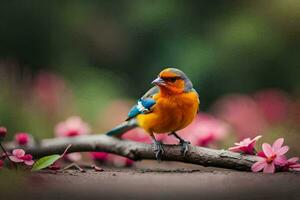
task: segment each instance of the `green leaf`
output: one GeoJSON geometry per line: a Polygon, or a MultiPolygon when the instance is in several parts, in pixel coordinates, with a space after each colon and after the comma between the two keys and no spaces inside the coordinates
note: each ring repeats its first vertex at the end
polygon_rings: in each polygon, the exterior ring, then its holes
{"type": "Polygon", "coordinates": [[[35,171],[43,169],[48,167],[54,163],[56,161],[61,158],[61,156],[57,154],[52,155],[43,157],[36,161],[34,165],[31,170],[31,171],[35,171]]]}

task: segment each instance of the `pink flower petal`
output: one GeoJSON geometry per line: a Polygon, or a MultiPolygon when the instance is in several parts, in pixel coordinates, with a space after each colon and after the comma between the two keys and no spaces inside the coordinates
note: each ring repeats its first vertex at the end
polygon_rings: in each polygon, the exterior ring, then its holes
{"type": "Polygon", "coordinates": [[[284,165],[288,164],[288,162],[285,156],[277,156],[274,161],[275,164],[280,166],[284,166],[284,165]]]}
{"type": "Polygon", "coordinates": [[[290,165],[290,168],[297,171],[300,171],[300,164],[293,164],[295,165],[290,165]]]}
{"type": "Polygon", "coordinates": [[[30,161],[24,161],[25,164],[30,166],[34,164],[34,161],[32,160],[28,160],[30,161]]]}
{"type": "Polygon", "coordinates": [[[284,138],[280,138],[278,139],[273,143],[272,147],[274,150],[275,151],[279,150],[282,146],[284,142],[284,138]]]}
{"type": "Polygon", "coordinates": [[[17,157],[19,158],[25,155],[25,151],[22,149],[17,149],[13,150],[12,154],[17,157]]]}
{"type": "Polygon", "coordinates": [[[274,173],[275,171],[275,166],[272,162],[271,164],[267,164],[264,169],[263,172],[266,173],[274,173]]]}
{"type": "Polygon", "coordinates": [[[259,161],[255,163],[252,165],[251,170],[254,172],[258,172],[262,170],[267,164],[265,160],[260,160],[262,161],[259,161]]]}
{"type": "Polygon", "coordinates": [[[19,157],[13,156],[9,156],[10,160],[14,162],[23,162],[24,160],[17,158],[19,157]]]}
{"type": "Polygon", "coordinates": [[[264,154],[268,157],[274,156],[273,155],[273,150],[271,146],[269,145],[271,144],[265,143],[264,142],[262,146],[264,154]]]}
{"type": "Polygon", "coordinates": [[[240,152],[241,151],[241,147],[240,146],[236,146],[234,147],[230,147],[228,150],[235,152],[240,152]]]}
{"type": "Polygon", "coordinates": [[[291,165],[294,167],[300,167],[300,164],[299,163],[297,164],[291,165]]]}
{"type": "Polygon", "coordinates": [[[279,156],[283,155],[288,152],[289,148],[288,146],[285,146],[276,151],[276,154],[279,156]]]}
{"type": "Polygon", "coordinates": [[[299,157],[294,157],[287,160],[289,161],[287,162],[292,163],[297,163],[299,159],[299,157]]]}
{"type": "Polygon", "coordinates": [[[259,135],[254,138],[252,139],[255,141],[259,140],[259,139],[263,136],[259,135]]]}

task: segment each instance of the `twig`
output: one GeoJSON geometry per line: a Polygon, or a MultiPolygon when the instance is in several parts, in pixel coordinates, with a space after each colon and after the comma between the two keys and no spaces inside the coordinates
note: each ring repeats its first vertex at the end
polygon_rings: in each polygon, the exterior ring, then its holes
{"type": "Polygon", "coordinates": [[[73,144],[69,144],[61,155],[60,157],[63,158],[66,154],[69,149],[72,145],[73,144]]]}
{"type": "Polygon", "coordinates": [[[4,147],[3,147],[1,143],[0,142],[0,146],[5,155],[9,161],[12,165],[13,166],[17,169],[17,167],[15,163],[11,160],[7,152],[4,147]]]}
{"type": "MultiPolygon", "coordinates": [[[[26,152],[31,153],[36,158],[53,154],[61,154],[69,144],[72,144],[67,153],[78,152],[84,152],[99,151],[117,154],[135,160],[149,159],[154,160],[155,156],[151,145],[127,140],[122,140],[104,135],[92,135],[90,136],[82,136],[70,138],[57,138],[41,140],[40,145],[25,148],[26,152]]],[[[217,150],[189,145],[189,149],[184,157],[181,153],[181,146],[177,145],[164,145],[165,153],[163,157],[163,160],[183,162],[207,166],[212,166],[238,170],[249,171],[253,163],[257,161],[257,156],[245,155],[224,150],[217,150]]],[[[15,143],[10,143],[5,145],[8,150],[16,148],[15,143]]]]}
{"type": "Polygon", "coordinates": [[[72,163],[68,165],[67,166],[60,170],[57,171],[62,172],[68,169],[73,168],[74,168],[80,171],[81,172],[85,172],[85,170],[80,167],[80,166],[75,163],[72,163]]]}

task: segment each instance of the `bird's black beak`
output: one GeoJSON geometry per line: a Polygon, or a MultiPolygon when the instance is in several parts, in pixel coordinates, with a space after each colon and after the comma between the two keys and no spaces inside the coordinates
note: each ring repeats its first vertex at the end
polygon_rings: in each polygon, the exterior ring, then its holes
{"type": "Polygon", "coordinates": [[[160,77],[156,78],[156,79],[152,81],[152,84],[159,85],[157,86],[162,85],[166,85],[166,82],[161,78],[160,77]]]}

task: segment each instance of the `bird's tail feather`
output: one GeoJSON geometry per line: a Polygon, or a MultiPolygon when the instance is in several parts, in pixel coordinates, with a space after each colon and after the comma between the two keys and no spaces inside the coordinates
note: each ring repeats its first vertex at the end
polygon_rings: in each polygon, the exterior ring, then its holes
{"type": "Polygon", "coordinates": [[[106,135],[111,136],[117,136],[122,134],[136,127],[137,127],[137,123],[136,119],[132,119],[128,121],[126,121],[124,122],[114,128],[108,132],[107,131],[106,135]]]}

